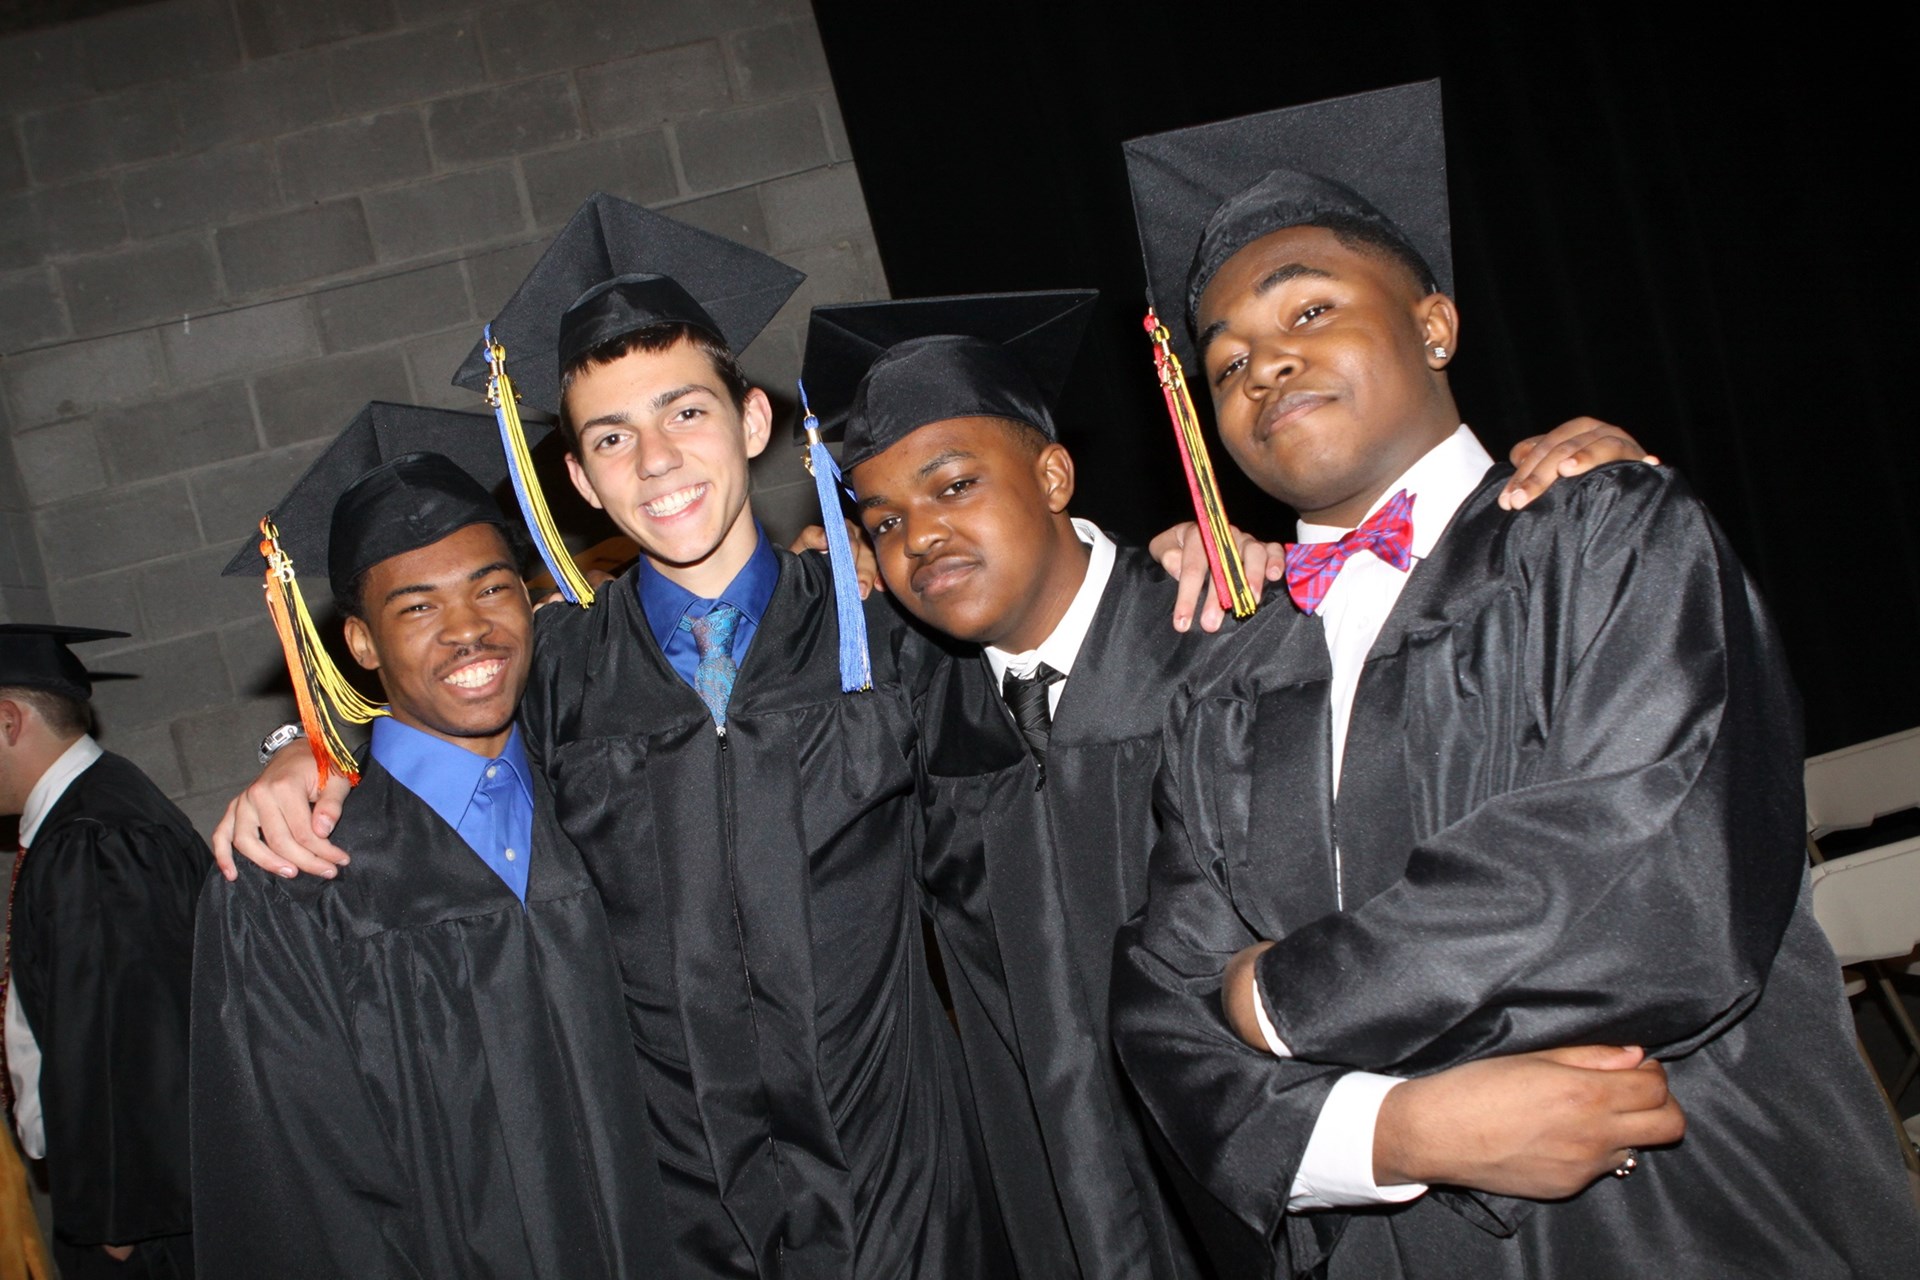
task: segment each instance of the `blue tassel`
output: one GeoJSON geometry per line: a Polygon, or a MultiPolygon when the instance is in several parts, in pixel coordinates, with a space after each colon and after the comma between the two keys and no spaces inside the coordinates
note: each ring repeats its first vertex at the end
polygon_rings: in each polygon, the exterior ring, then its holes
{"type": "Polygon", "coordinates": [[[828,544],[838,618],[840,671],[843,693],[871,688],[871,662],[864,614],[852,552],[838,493],[845,487],[838,465],[820,437],[818,418],[810,411],[803,382],[799,391],[808,443],[809,469],[813,476],[828,544]]]}
{"type": "MultiPolygon", "coordinates": [[[[527,530],[550,576],[568,603],[581,604],[582,598],[557,558],[565,552],[551,545],[547,532],[550,519],[530,488],[537,480],[529,475],[530,461],[510,382],[504,373],[504,360],[495,360],[488,396],[493,406],[511,482],[527,530]]],[[[489,352],[495,351],[489,323],[483,331],[483,343],[489,352]]],[[[566,568],[573,568],[569,559],[566,568]]]]}

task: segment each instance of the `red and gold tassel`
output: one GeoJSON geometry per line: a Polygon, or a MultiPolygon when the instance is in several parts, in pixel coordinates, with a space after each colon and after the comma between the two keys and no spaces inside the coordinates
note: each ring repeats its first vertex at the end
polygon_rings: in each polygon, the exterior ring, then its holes
{"type": "Polygon", "coordinates": [[[356,786],[360,778],[359,764],[344,741],[340,722],[365,724],[389,710],[364,698],[337,668],[324,647],[300,589],[291,558],[283,549],[270,515],[260,521],[260,551],[267,564],[264,587],[267,603],[294,687],[300,718],[315,758],[319,781],[323,786],[330,772],[339,774],[356,786]]]}
{"type": "Polygon", "coordinates": [[[1154,359],[1161,388],[1174,428],[1203,547],[1207,558],[1215,599],[1230,606],[1235,617],[1244,618],[1254,613],[1258,605],[1248,582],[1224,509],[1206,443],[1178,356],[1171,350],[1169,333],[1151,308],[1143,324],[1155,347],[1154,359]]]}

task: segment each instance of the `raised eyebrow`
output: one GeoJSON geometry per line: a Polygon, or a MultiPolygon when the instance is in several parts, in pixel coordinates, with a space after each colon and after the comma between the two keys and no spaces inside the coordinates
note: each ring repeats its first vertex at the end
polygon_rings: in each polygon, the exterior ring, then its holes
{"type": "Polygon", "coordinates": [[[955,461],[970,460],[975,456],[963,450],[951,449],[939,454],[929,460],[919,468],[915,474],[917,479],[924,479],[941,468],[955,461]]]}
{"type": "Polygon", "coordinates": [[[500,560],[477,569],[468,576],[468,582],[476,582],[503,570],[518,575],[518,570],[514,565],[505,560],[500,560]]]}
{"type": "MultiPolygon", "coordinates": [[[[424,583],[416,583],[399,586],[389,591],[384,598],[383,603],[391,603],[403,596],[419,594],[431,594],[441,589],[438,584],[424,583]]],[[[502,559],[472,571],[466,579],[469,583],[478,581],[495,573],[503,570],[517,574],[517,569],[509,562],[502,559]]]]}
{"type": "Polygon", "coordinates": [[[717,399],[717,394],[709,387],[703,384],[693,383],[658,393],[649,403],[650,409],[657,412],[667,407],[676,401],[689,395],[703,392],[717,399]]]}
{"type": "MultiPolygon", "coordinates": [[[[1263,296],[1279,286],[1292,280],[1305,277],[1329,279],[1335,278],[1331,272],[1299,262],[1293,262],[1281,265],[1260,279],[1253,287],[1252,292],[1256,297],[1263,296]]],[[[1227,327],[1224,318],[1208,326],[1197,336],[1197,348],[1203,354],[1212,340],[1227,327]]]]}

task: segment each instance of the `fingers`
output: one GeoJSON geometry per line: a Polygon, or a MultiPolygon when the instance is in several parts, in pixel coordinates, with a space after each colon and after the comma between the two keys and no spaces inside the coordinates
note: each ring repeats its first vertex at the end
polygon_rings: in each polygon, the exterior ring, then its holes
{"type": "Polygon", "coordinates": [[[1582,1045],[1561,1047],[1541,1051],[1537,1056],[1561,1065],[1596,1071],[1623,1070],[1640,1066],[1645,1060],[1644,1050],[1631,1046],[1582,1045]]]}
{"type": "Polygon", "coordinates": [[[1174,613],[1174,626],[1177,631],[1184,632],[1190,630],[1196,611],[1205,597],[1210,604],[1210,576],[1206,558],[1195,539],[1195,545],[1185,548],[1177,569],[1178,584],[1174,613]]]}
{"type": "Polygon", "coordinates": [[[229,802],[222,817],[212,833],[212,851],[218,868],[225,879],[231,882],[237,878],[232,842],[236,821],[235,811],[238,799],[229,802]]]}
{"type": "Polygon", "coordinates": [[[796,537],[789,547],[789,551],[796,554],[807,551],[828,552],[828,543],[824,527],[820,525],[809,525],[796,537]]]}
{"type": "Polygon", "coordinates": [[[555,590],[537,600],[533,604],[533,612],[537,613],[548,606],[564,602],[565,598],[561,591],[555,590]]]}
{"type": "Polygon", "coordinates": [[[855,572],[861,598],[866,599],[874,589],[884,590],[874,550],[863,528],[850,519],[845,519],[846,533],[853,556],[855,572]]]}
{"type": "MultiPolygon", "coordinates": [[[[344,778],[332,774],[328,779],[315,804],[311,819],[311,827],[315,835],[323,840],[327,839],[336,825],[343,809],[345,798],[351,791],[351,787],[344,778]]],[[[343,865],[347,855],[341,853],[343,865]]]]}
{"type": "Polygon", "coordinates": [[[1497,500],[1504,509],[1519,510],[1548,489],[1559,478],[1575,476],[1609,462],[1638,460],[1657,465],[1659,460],[1648,453],[1626,431],[1597,419],[1584,417],[1571,420],[1546,435],[1523,441],[1512,450],[1510,458],[1517,471],[1497,500]]]}

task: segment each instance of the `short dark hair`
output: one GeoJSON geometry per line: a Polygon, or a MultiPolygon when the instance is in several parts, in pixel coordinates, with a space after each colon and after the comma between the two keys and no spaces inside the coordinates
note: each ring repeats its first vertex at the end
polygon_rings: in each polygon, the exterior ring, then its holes
{"type": "Polygon", "coordinates": [[[1053,441],[1039,428],[1022,420],[1011,418],[994,418],[996,422],[1013,437],[1016,444],[1028,458],[1035,458],[1053,441]]]}
{"type": "MultiPolygon", "coordinates": [[[[501,534],[511,561],[522,578],[526,577],[534,555],[531,539],[518,525],[507,523],[493,525],[501,534]]],[[[333,599],[342,613],[365,621],[364,600],[365,579],[373,566],[369,566],[345,584],[336,584],[333,599]]]]}
{"type": "Polygon", "coordinates": [[[0,698],[15,701],[31,707],[54,734],[63,737],[76,737],[89,731],[92,724],[91,712],[88,705],[74,698],[45,689],[20,686],[0,687],[0,698]]]}
{"type": "Polygon", "coordinates": [[[1439,288],[1435,274],[1418,252],[1404,239],[1391,229],[1376,222],[1342,213],[1331,212],[1315,218],[1305,224],[1320,227],[1331,232],[1342,245],[1357,252],[1370,252],[1390,259],[1405,268],[1424,295],[1438,292],[1439,288]]]}
{"type": "Polygon", "coordinates": [[[701,326],[677,321],[648,326],[610,340],[590,349],[568,364],[561,372],[560,389],[563,405],[558,428],[569,451],[578,451],[578,437],[564,408],[565,395],[579,375],[587,369],[610,364],[634,352],[652,353],[665,351],[685,341],[707,356],[736,410],[742,410],[751,384],[742,371],[734,354],[718,336],[701,326]]]}

